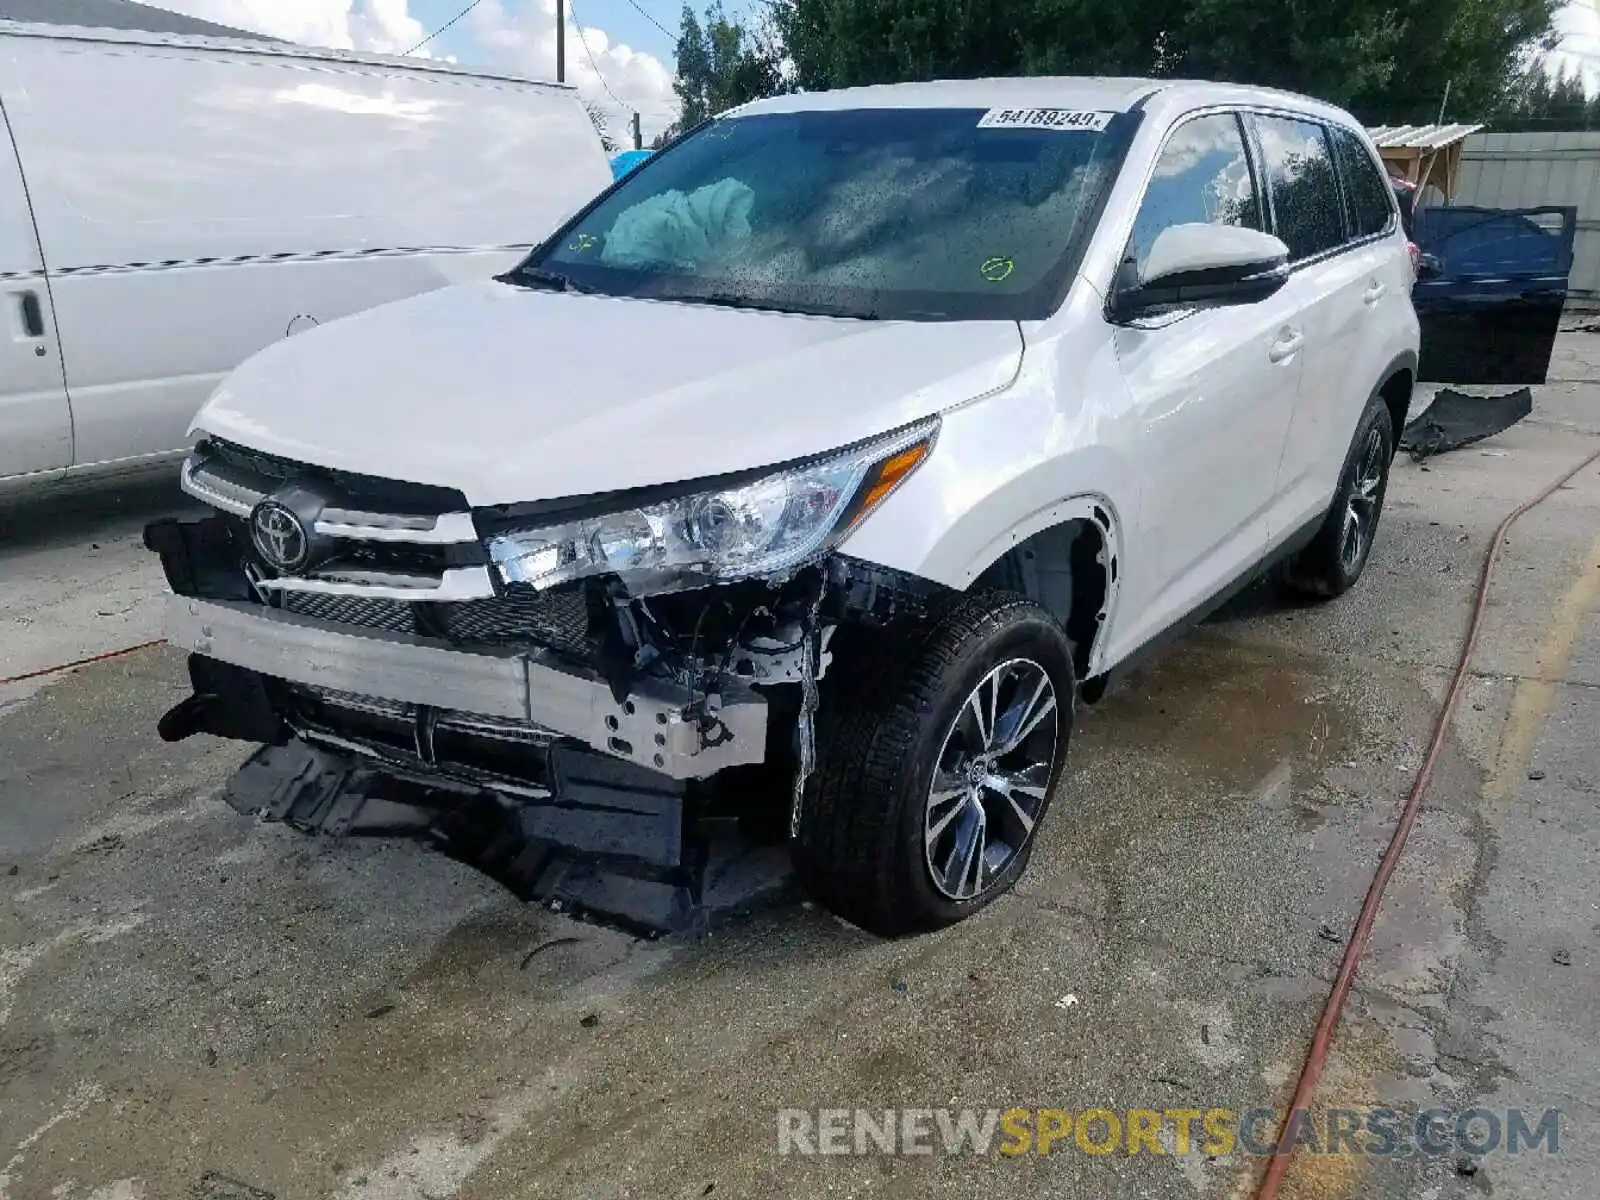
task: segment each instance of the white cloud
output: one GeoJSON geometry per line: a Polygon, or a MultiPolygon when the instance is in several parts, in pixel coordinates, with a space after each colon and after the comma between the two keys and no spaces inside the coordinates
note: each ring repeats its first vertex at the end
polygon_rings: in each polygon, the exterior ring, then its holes
{"type": "Polygon", "coordinates": [[[422,39],[429,32],[408,11],[408,0],[158,0],[158,7],[308,45],[399,54],[422,39]]]}
{"type": "MultiPolygon", "coordinates": [[[[157,0],[159,7],[305,44],[384,53],[402,53],[431,32],[409,11],[408,0],[157,0]]],[[[573,22],[570,0],[562,0],[568,5],[566,78],[605,113],[618,140],[625,143],[632,110],[639,110],[646,140],[677,118],[679,104],[671,89],[672,69],[658,58],[613,41],[605,31],[573,22]]],[[[464,35],[468,45],[450,58],[464,65],[492,66],[535,78],[554,78],[556,0],[481,0],[477,8],[451,32],[459,40],[464,35]]]]}
{"type": "Polygon", "coordinates": [[[1567,4],[1556,13],[1555,26],[1561,40],[1558,49],[1549,56],[1549,65],[1553,71],[1565,70],[1567,74],[1576,74],[1583,80],[1586,89],[1591,95],[1600,90],[1600,16],[1594,0],[1583,0],[1583,2],[1567,4]]]}
{"type": "MultiPolygon", "coordinates": [[[[647,140],[678,117],[678,101],[671,88],[673,70],[656,57],[613,41],[603,30],[574,23],[569,0],[566,45],[566,78],[611,117],[614,134],[623,139],[631,110],[639,110],[647,140]]],[[[557,0],[483,0],[464,22],[474,37],[474,59],[541,78],[553,78],[555,60],[555,17],[557,0]]]]}

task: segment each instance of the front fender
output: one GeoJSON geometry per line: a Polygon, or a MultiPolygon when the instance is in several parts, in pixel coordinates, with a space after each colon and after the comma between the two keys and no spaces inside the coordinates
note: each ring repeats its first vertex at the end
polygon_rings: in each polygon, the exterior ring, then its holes
{"type": "MultiPolygon", "coordinates": [[[[926,464],[850,537],[841,549],[853,556],[963,590],[1011,548],[1049,526],[1080,518],[1093,520],[1108,532],[1108,545],[1118,546],[1134,497],[1126,494],[1137,474],[1118,452],[1089,438],[1044,390],[1016,388],[946,413],[935,450],[926,464]]],[[[1089,421],[1089,410],[1078,410],[1089,421]]]]}

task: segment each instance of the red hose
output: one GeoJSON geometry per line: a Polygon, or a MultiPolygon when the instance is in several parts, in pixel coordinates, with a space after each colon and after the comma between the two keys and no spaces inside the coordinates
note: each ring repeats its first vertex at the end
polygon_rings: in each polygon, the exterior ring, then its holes
{"type": "MultiPolygon", "coordinates": [[[[1316,1090],[1337,1025],[1390,878],[1397,865],[1440,756],[1479,639],[1490,584],[1509,528],[1525,513],[1548,498],[1555,491],[1600,458],[1598,449],[1506,516],[1497,529],[1482,568],[1472,615],[1454,676],[1436,722],[1425,759],[1401,810],[1397,825],[1367,893],[1310,1046],[1288,1109],[1289,1114],[1308,1108],[1316,1090]]],[[[1276,1200],[1280,1184],[1292,1158],[1293,1144],[1286,1149],[1280,1143],[1270,1158],[1256,1200],[1276,1200]]]]}
{"type": "Polygon", "coordinates": [[[62,664],[0,679],[0,686],[29,680],[62,672],[86,665],[132,654],[139,651],[164,644],[162,640],[158,639],[62,664]]]}

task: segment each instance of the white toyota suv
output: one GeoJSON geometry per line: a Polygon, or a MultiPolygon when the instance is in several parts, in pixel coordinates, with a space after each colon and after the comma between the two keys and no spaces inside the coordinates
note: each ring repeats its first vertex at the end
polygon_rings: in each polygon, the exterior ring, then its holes
{"type": "MultiPolygon", "coordinates": [[[[703,123],[613,186],[507,275],[375,309],[276,344],[237,369],[197,416],[184,488],[210,510],[149,527],[175,592],[167,636],[189,652],[195,693],[161,723],[165,738],[204,732],[322,753],[409,785],[413,803],[492,796],[502,808],[621,822],[646,810],[689,821],[703,806],[780,804],[798,874],[817,898],[847,919],[885,935],[932,928],[971,914],[1017,881],[1064,769],[1074,708],[1154,642],[1275,564],[1294,588],[1335,597],[1358,580],[1367,559],[1420,356],[1407,244],[1378,155],[1345,112],[1299,96],[1235,86],[1136,80],[1028,79],[895,86],[767,99],[703,123]]],[[[614,858],[621,840],[581,835],[614,858]]]]}

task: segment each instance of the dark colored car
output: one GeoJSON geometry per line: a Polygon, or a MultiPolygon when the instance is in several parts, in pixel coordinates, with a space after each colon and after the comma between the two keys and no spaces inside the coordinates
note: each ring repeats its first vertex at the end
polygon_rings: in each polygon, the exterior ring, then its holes
{"type": "Polygon", "coordinates": [[[1576,208],[1554,206],[1519,210],[1450,205],[1418,207],[1418,187],[1392,174],[1390,178],[1411,252],[1414,278],[1413,301],[1422,329],[1420,378],[1431,379],[1429,363],[1450,362],[1452,381],[1467,384],[1512,384],[1545,379],[1567,293],[1575,240],[1576,208]]]}
{"type": "Polygon", "coordinates": [[[1574,252],[1577,212],[1573,206],[1551,206],[1515,210],[1453,205],[1417,208],[1410,238],[1419,247],[1413,302],[1421,324],[1421,378],[1428,378],[1429,363],[1448,362],[1456,382],[1511,385],[1545,380],[1568,291],[1574,252]]]}

